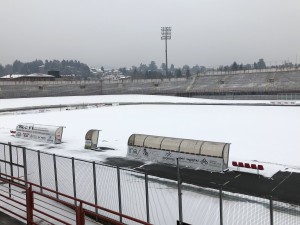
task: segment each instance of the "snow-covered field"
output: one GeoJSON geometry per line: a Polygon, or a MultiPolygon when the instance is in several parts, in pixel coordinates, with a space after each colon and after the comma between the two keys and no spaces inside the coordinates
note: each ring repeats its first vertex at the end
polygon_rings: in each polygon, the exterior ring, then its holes
{"type": "MultiPolygon", "coordinates": [[[[105,157],[116,156],[126,156],[128,138],[131,134],[136,133],[202,140],[226,142],[231,143],[229,164],[232,160],[265,164],[264,176],[270,176],[279,170],[299,170],[300,159],[298,151],[300,144],[298,136],[300,129],[300,108],[296,106],[274,106],[188,105],[123,105],[113,104],[113,106],[89,107],[85,109],[71,110],[50,109],[44,111],[36,110],[10,113],[0,115],[0,142],[11,142],[16,145],[22,145],[38,150],[81,159],[105,161],[105,157]],[[18,123],[34,123],[65,126],[63,137],[63,143],[59,145],[53,145],[20,139],[10,136],[10,130],[15,128],[18,123]],[[89,151],[84,149],[84,141],[85,133],[90,129],[101,129],[98,145],[116,149],[104,152],[89,151]]],[[[68,104],[107,103],[138,102],[193,103],[222,103],[231,101],[223,101],[199,99],[159,96],[125,95],[121,96],[93,96],[21,99],[0,99],[0,109],[30,106],[68,104]]],[[[268,224],[269,212],[267,200],[247,196],[243,196],[247,201],[236,199],[231,194],[228,198],[224,197],[224,224],[241,224],[248,218],[244,224],[268,224]]],[[[183,191],[183,209],[184,221],[193,224],[219,224],[219,204],[218,193],[212,196],[187,189],[183,191]]],[[[174,224],[178,215],[176,183],[167,185],[163,183],[150,182],[149,186],[150,198],[150,216],[153,223],[162,225],[174,224]]],[[[138,201],[138,198],[132,198],[124,202],[124,212],[145,219],[144,207],[144,200],[138,201]],[[133,208],[136,214],[130,213],[133,208]],[[133,199],[139,202],[129,202],[133,199]]],[[[143,190],[144,186],[142,179],[135,179],[129,174],[122,178],[126,183],[125,187],[129,190],[143,190]]],[[[285,222],[288,214],[276,211],[275,216],[279,225],[285,222]]],[[[244,103],[262,103],[269,104],[269,101],[238,101],[244,103]]],[[[298,217],[289,215],[290,221],[298,221],[298,217]]],[[[141,195],[141,199],[145,198],[141,195]]]]}
{"type": "MultiPolygon", "coordinates": [[[[0,116],[0,142],[11,142],[17,145],[25,145],[31,148],[61,155],[93,160],[104,160],[109,156],[126,156],[128,138],[131,134],[136,133],[202,140],[224,142],[231,143],[229,165],[233,161],[251,162],[263,164],[265,168],[264,175],[270,176],[279,170],[300,170],[300,140],[297,136],[300,132],[300,107],[294,106],[271,106],[191,105],[137,105],[119,106],[115,103],[114,106],[82,109],[78,110],[47,110],[42,113],[37,110],[33,111],[12,113],[0,116]],[[19,139],[10,136],[10,129],[14,129],[18,123],[33,123],[65,126],[63,137],[63,143],[52,148],[37,142],[19,139]],[[100,129],[99,145],[116,149],[104,152],[97,152],[84,150],[84,135],[90,129],[100,129]]],[[[227,101],[161,96],[127,95],[119,96],[85,96],[18,99],[0,99],[0,109],[30,106],[69,104],[140,102],[191,103],[228,103],[236,101],[227,101]]],[[[269,104],[269,101],[238,101],[240,103],[262,103],[269,104]]]]}

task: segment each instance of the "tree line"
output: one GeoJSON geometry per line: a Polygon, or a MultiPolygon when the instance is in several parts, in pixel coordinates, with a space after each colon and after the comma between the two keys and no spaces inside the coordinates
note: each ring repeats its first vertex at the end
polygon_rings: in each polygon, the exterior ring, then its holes
{"type": "Polygon", "coordinates": [[[234,61],[231,65],[219,66],[217,69],[213,68],[207,68],[203,66],[196,65],[191,67],[188,65],[184,65],[183,67],[179,67],[175,68],[174,64],[171,64],[170,69],[169,67],[167,76],[165,71],[166,67],[165,63],[162,63],[160,67],[157,66],[155,61],[151,61],[148,65],[142,63],[138,66],[132,66],[129,70],[125,67],[119,68],[119,70],[122,74],[131,76],[132,78],[136,79],[140,78],[145,79],[165,78],[165,77],[169,78],[173,77],[177,78],[184,77],[189,78],[193,74],[202,74],[208,71],[233,71],[242,70],[259,69],[263,69],[267,68],[264,59],[260,59],[252,64],[245,64],[247,65],[239,64],[234,61]]]}
{"type": "Polygon", "coordinates": [[[46,60],[44,61],[40,60],[36,60],[31,62],[27,62],[25,63],[18,60],[14,60],[13,64],[8,64],[4,66],[3,67],[0,63],[0,76],[4,75],[13,74],[23,74],[42,73],[47,74],[49,70],[50,72],[51,70],[60,71],[61,76],[62,75],[69,75],[73,74],[77,76],[85,77],[90,75],[90,70],[89,66],[76,60],[61,60],[63,61],[55,60],[46,60]]]}
{"type": "Polygon", "coordinates": [[[166,75],[166,64],[162,63],[160,67],[158,67],[155,61],[151,61],[148,65],[141,62],[139,66],[132,66],[132,67],[128,69],[124,67],[119,68],[119,70],[122,74],[130,76],[134,79],[153,79],[168,78],[177,77],[175,78],[185,77],[189,78],[192,74],[196,74],[202,72],[203,72],[207,69],[203,66],[199,66],[198,64],[194,66],[190,67],[189,65],[184,65],[183,67],[179,67],[175,68],[174,64],[171,64],[168,68],[168,72],[166,75]]]}
{"type": "Polygon", "coordinates": [[[215,68],[211,68],[203,66],[199,66],[198,64],[194,66],[184,65],[183,67],[179,67],[175,68],[173,64],[168,68],[168,72],[167,76],[165,70],[166,66],[163,62],[159,68],[155,61],[151,61],[148,65],[142,63],[138,66],[133,66],[128,69],[125,67],[119,68],[119,70],[122,74],[130,76],[135,79],[141,78],[145,79],[149,78],[152,79],[169,77],[167,78],[176,77],[176,78],[183,77],[189,77],[193,74],[194,75],[203,74],[210,71],[220,71],[224,72],[237,71],[244,70],[242,71],[251,70],[261,70],[269,68],[276,68],[280,69],[287,68],[300,68],[300,64],[294,64],[289,62],[285,62],[279,65],[271,66],[267,67],[267,66],[263,58],[262,58],[257,61],[250,64],[240,64],[235,61],[232,64],[223,66],[223,65],[215,68]]]}
{"type": "MultiPolygon", "coordinates": [[[[163,62],[159,68],[154,60],[148,64],[140,63],[140,66],[133,66],[128,69],[124,67],[119,68],[118,71],[124,75],[129,76],[133,79],[146,79],[177,78],[184,77],[188,78],[192,75],[198,74],[202,74],[208,71],[222,71],[228,72],[233,71],[257,69],[260,70],[267,68],[266,62],[262,58],[252,64],[238,64],[235,60],[231,65],[220,66],[216,68],[208,68],[204,66],[199,66],[198,64],[194,66],[185,65],[181,67],[176,67],[172,63],[168,68],[168,72],[166,75],[166,64],[163,62]]],[[[23,74],[42,73],[47,74],[51,70],[59,70],[61,75],[74,75],[85,79],[89,77],[95,77],[95,74],[91,72],[88,65],[76,60],[44,60],[46,61],[38,60],[24,63],[16,59],[13,64],[8,64],[4,66],[0,65],[0,76],[11,74],[23,74]]],[[[294,67],[299,68],[300,64],[296,65],[289,62],[282,63],[284,64],[273,66],[269,66],[268,68],[290,68],[294,67]]],[[[105,75],[103,65],[101,68],[102,73],[98,73],[97,79],[105,75]]]]}
{"type": "Polygon", "coordinates": [[[267,67],[265,62],[264,59],[259,59],[258,61],[253,63],[254,64],[239,64],[235,61],[230,65],[225,66],[221,66],[216,70],[221,71],[234,71],[243,70],[260,69],[258,70],[266,69],[267,67]]]}

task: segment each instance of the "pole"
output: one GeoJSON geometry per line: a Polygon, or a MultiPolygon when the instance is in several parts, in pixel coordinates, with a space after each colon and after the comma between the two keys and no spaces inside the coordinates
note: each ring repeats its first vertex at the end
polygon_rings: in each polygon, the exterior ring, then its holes
{"type": "Polygon", "coordinates": [[[26,206],[27,220],[27,224],[31,225],[32,223],[33,225],[33,213],[34,203],[32,190],[32,186],[30,185],[26,190],[26,206]]]}
{"type": "Polygon", "coordinates": [[[42,178],[41,163],[40,152],[38,149],[38,164],[39,174],[40,186],[40,190],[42,194],[43,192],[43,188],[42,190],[43,183],[42,182],[42,178]]]}
{"type": "Polygon", "coordinates": [[[223,212],[222,197],[222,186],[220,186],[219,194],[220,206],[220,225],[223,225],[223,212]]]}
{"type": "Polygon", "coordinates": [[[274,224],[273,217],[273,200],[271,195],[270,200],[270,225],[273,225],[274,224]]]}
{"type": "MultiPolygon", "coordinates": [[[[93,161],[93,173],[94,189],[94,194],[95,202],[94,200],[95,205],[98,205],[98,201],[97,190],[97,183],[96,176],[97,178],[96,172],[96,168],[95,161],[93,161]]],[[[95,211],[98,215],[98,208],[95,208],[95,211]]]]}
{"type": "MultiPolygon", "coordinates": [[[[75,170],[75,160],[73,156],[72,159],[72,170],[73,184],[74,198],[76,198],[76,185],[75,170]]],[[[77,205],[77,201],[75,200],[74,199],[74,204],[77,205]]]]}
{"type": "Polygon", "coordinates": [[[161,40],[165,40],[165,51],[166,63],[165,67],[167,68],[165,68],[166,78],[168,75],[168,65],[167,50],[167,42],[168,38],[170,41],[171,37],[171,27],[161,27],[161,40]]]}
{"type": "MultiPolygon", "coordinates": [[[[24,147],[22,148],[23,152],[23,159],[24,173],[24,180],[27,181],[28,181],[27,172],[27,164],[26,155],[27,151],[26,153],[26,148],[24,147]]],[[[25,186],[27,187],[28,185],[26,182],[25,186]]]]}
{"type": "Polygon", "coordinates": [[[166,61],[166,78],[168,75],[168,66],[167,53],[167,37],[165,40],[165,47],[166,61]]]}
{"type": "MultiPolygon", "coordinates": [[[[12,155],[12,147],[10,143],[9,144],[9,149],[10,163],[10,175],[13,182],[13,166],[12,162],[13,164],[12,155]]],[[[9,196],[11,199],[11,185],[9,182],[9,196]]]]}
{"type": "Polygon", "coordinates": [[[179,225],[182,225],[183,223],[182,205],[182,198],[181,183],[180,173],[179,164],[179,160],[177,157],[177,169],[178,185],[178,196],[179,212],[179,225]]]}
{"type": "MultiPolygon", "coordinates": [[[[53,160],[54,168],[54,172],[55,184],[56,192],[59,192],[58,191],[58,182],[57,169],[56,160],[56,156],[57,155],[53,154],[53,160]]],[[[56,198],[59,199],[59,197],[58,193],[57,193],[56,194],[56,198]]]]}
{"type": "MultiPolygon", "coordinates": [[[[117,177],[118,187],[118,191],[119,207],[119,213],[122,214],[122,201],[121,192],[121,188],[120,173],[120,169],[118,165],[117,168],[117,177]]],[[[122,224],[122,216],[120,216],[120,221],[122,224]]]]}
{"type": "Polygon", "coordinates": [[[148,184],[148,175],[146,171],[145,173],[145,186],[146,202],[146,208],[147,218],[147,222],[150,223],[149,207],[149,199],[148,184]]]}

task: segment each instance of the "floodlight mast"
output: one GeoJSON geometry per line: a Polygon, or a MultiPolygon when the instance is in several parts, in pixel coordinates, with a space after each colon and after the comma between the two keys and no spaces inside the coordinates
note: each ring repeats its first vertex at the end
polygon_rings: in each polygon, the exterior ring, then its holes
{"type": "Polygon", "coordinates": [[[168,75],[168,66],[167,51],[167,40],[170,40],[171,38],[171,29],[173,28],[169,27],[161,27],[161,40],[165,40],[165,46],[166,62],[166,68],[165,66],[166,72],[166,78],[168,75]]]}

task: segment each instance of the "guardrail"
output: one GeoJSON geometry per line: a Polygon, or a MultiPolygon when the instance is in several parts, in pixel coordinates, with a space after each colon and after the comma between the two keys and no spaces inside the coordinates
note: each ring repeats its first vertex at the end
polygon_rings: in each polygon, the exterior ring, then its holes
{"type": "MultiPolygon", "coordinates": [[[[0,143],[0,199],[7,204],[2,209],[19,217],[21,219],[27,220],[27,197],[34,200],[29,201],[29,206],[33,204],[29,211],[36,221],[41,219],[54,220],[53,217],[67,222],[61,223],[56,220],[52,224],[75,224],[82,225],[83,220],[91,222],[90,217],[96,218],[100,221],[112,220],[116,224],[139,224],[134,221],[127,218],[137,218],[141,221],[147,221],[140,224],[147,224],[151,223],[159,225],[174,224],[178,215],[179,207],[184,210],[184,222],[191,224],[233,225],[242,224],[261,224],[261,220],[266,224],[300,224],[300,206],[297,200],[281,199],[272,194],[273,188],[270,193],[264,191],[260,194],[253,192],[249,194],[244,190],[224,188],[227,183],[213,182],[191,185],[183,183],[181,188],[182,202],[178,201],[179,188],[174,179],[161,178],[148,173],[106,164],[61,156],[22,147],[0,143]],[[240,218],[246,218],[252,223],[244,223],[240,218]],[[31,182],[26,182],[22,179],[18,179],[14,177],[23,177],[31,182]],[[12,210],[12,205],[17,207],[12,210]],[[15,200],[21,202],[16,204],[15,200]],[[6,192],[2,193],[5,187],[6,192]]],[[[252,166],[238,161],[237,164],[244,165],[243,171],[252,166]]],[[[201,175],[197,179],[201,179],[201,175]]]]}
{"type": "Polygon", "coordinates": [[[0,188],[0,199],[6,207],[0,205],[1,209],[13,215],[22,220],[27,222],[28,225],[40,224],[40,222],[45,222],[49,224],[69,224],[84,225],[87,221],[96,223],[96,221],[108,224],[117,225],[125,225],[123,221],[132,222],[135,224],[149,225],[151,224],[105,208],[70,196],[38,185],[24,180],[1,173],[0,174],[0,180],[3,188],[0,188]],[[99,212],[104,212],[111,215],[110,217],[105,216],[99,212]],[[112,217],[119,218],[119,220],[110,218],[112,217]],[[23,185],[15,182],[21,182],[25,184],[23,185]],[[90,211],[95,208],[96,212],[90,211]],[[58,198],[50,196],[52,195],[57,196],[58,198]]]}

